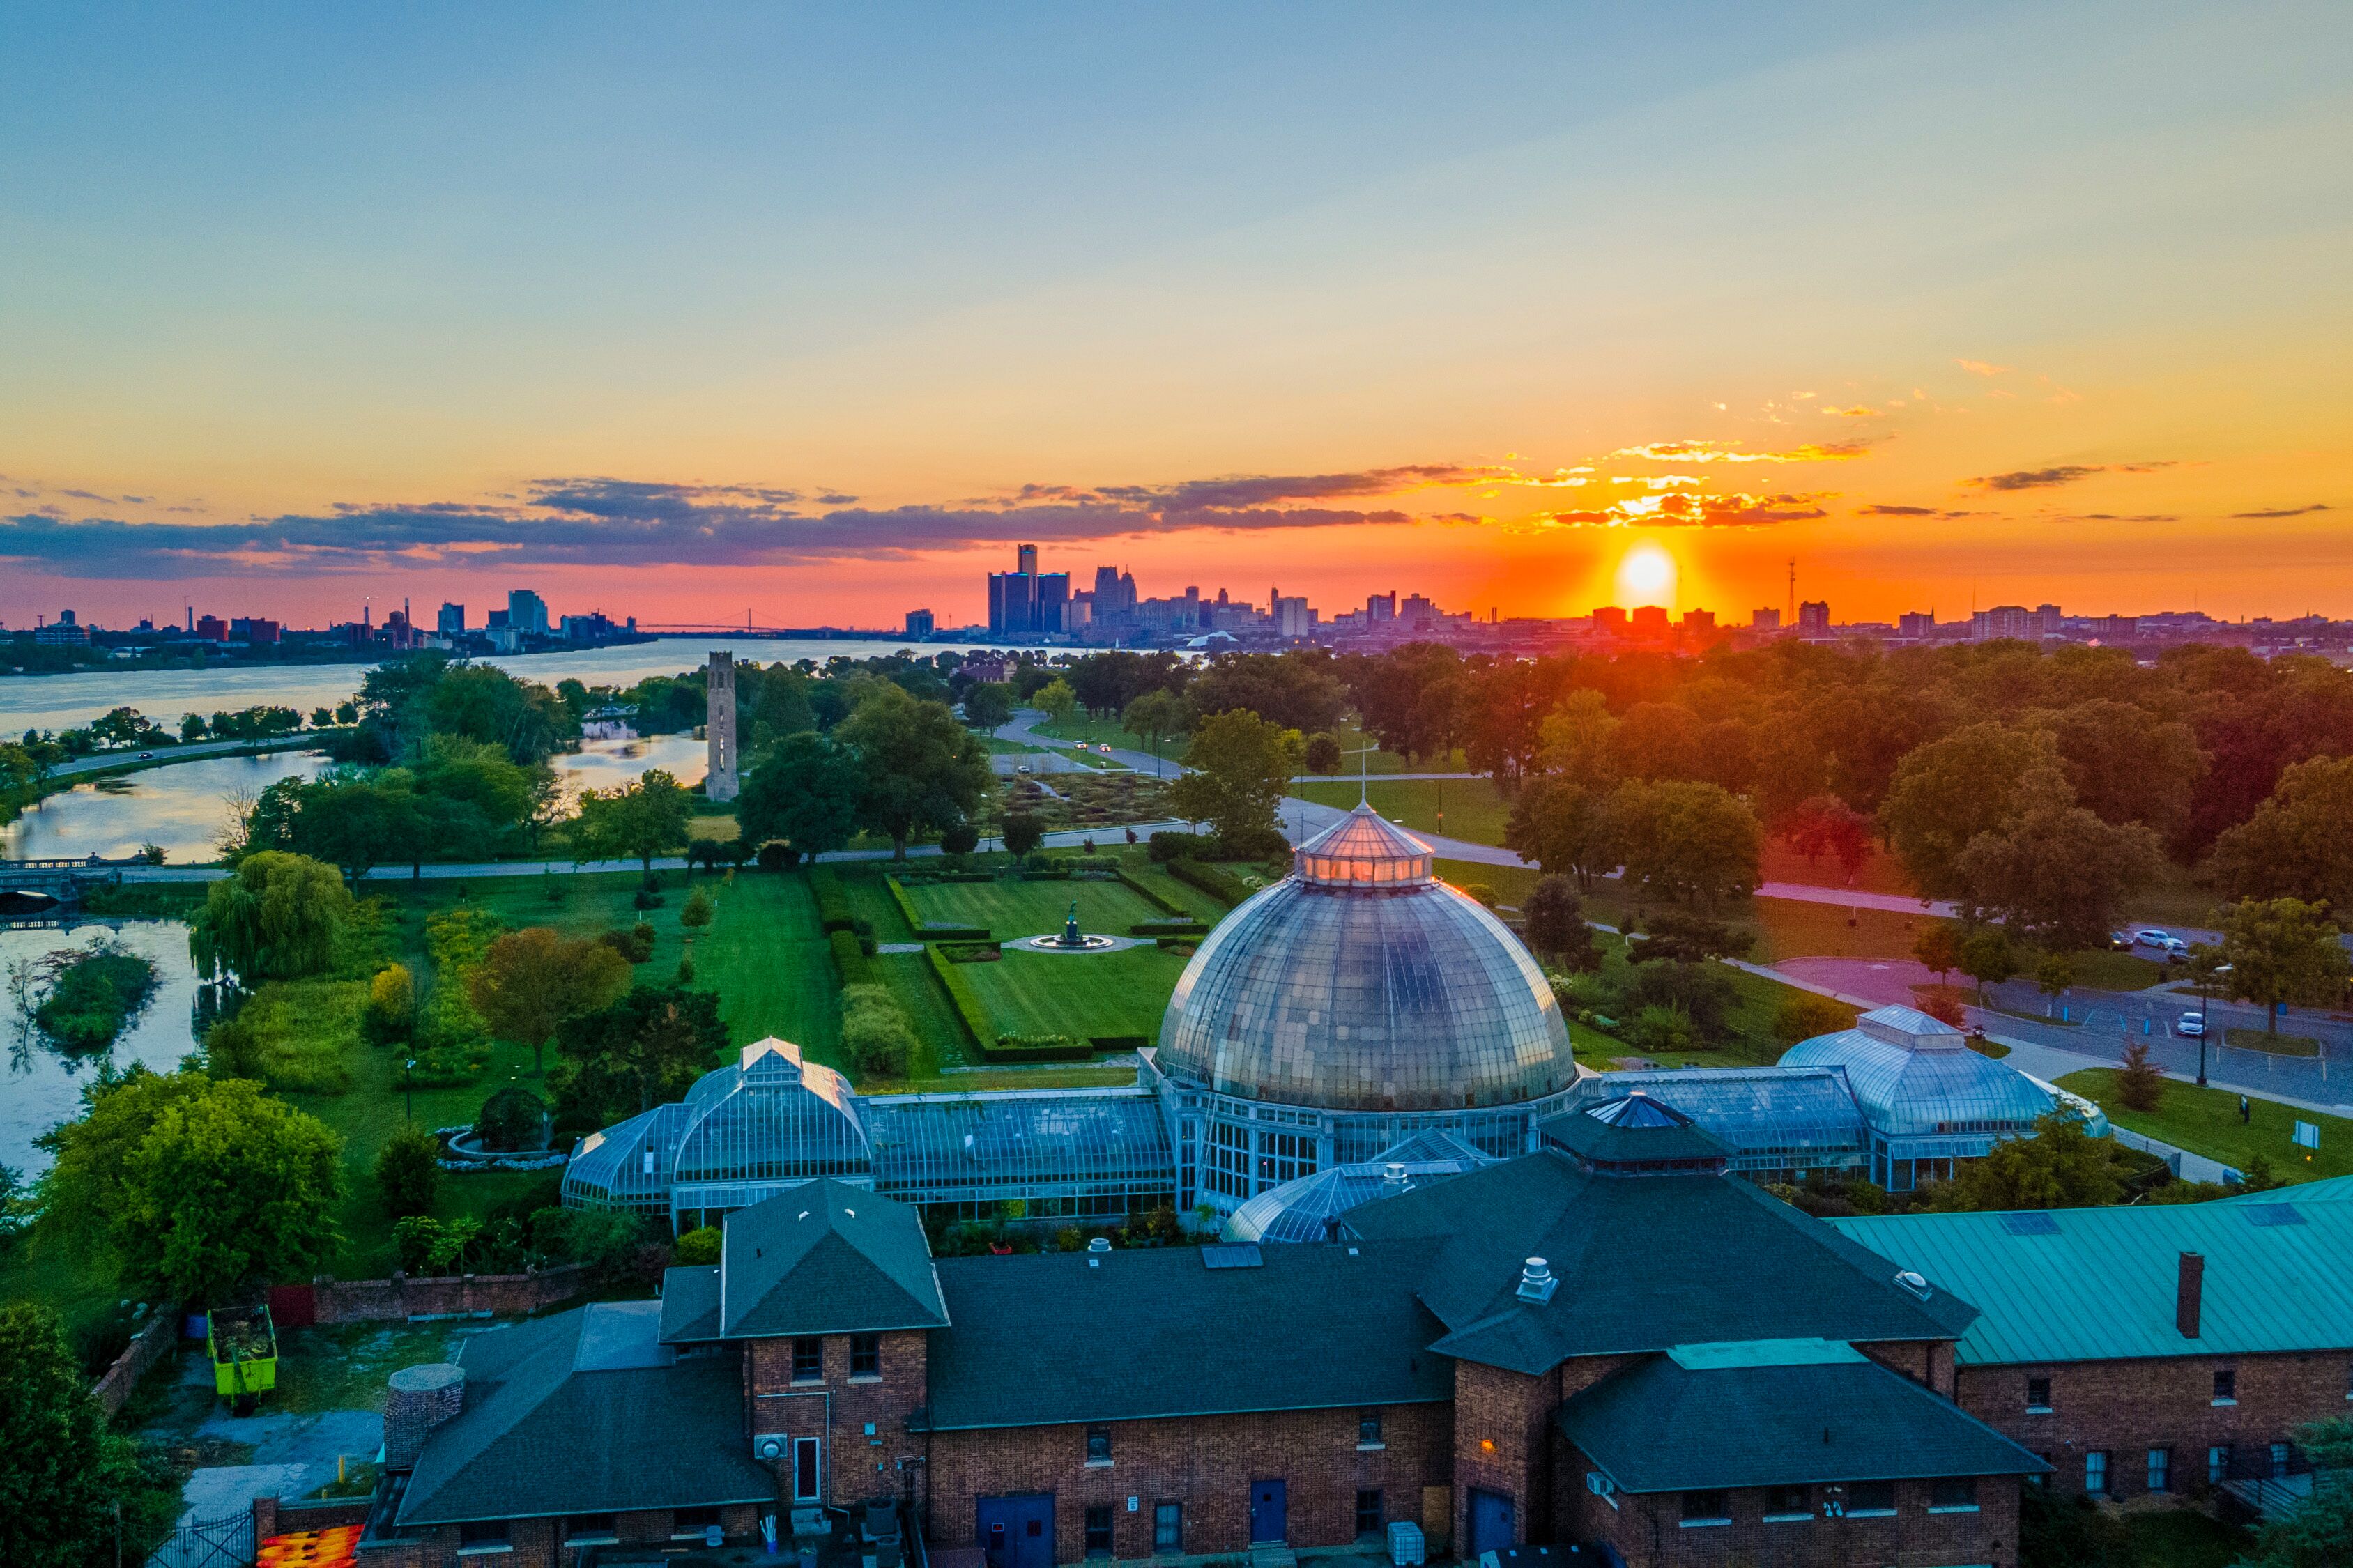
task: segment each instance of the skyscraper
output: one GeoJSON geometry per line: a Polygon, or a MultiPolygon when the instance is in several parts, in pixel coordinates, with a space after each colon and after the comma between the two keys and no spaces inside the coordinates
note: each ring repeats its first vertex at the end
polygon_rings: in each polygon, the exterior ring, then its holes
{"type": "Polygon", "coordinates": [[[1036,545],[1023,544],[1017,547],[1017,571],[1034,577],[1038,572],[1039,552],[1036,545]]]}
{"type": "Polygon", "coordinates": [[[437,619],[437,631],[444,637],[462,637],[466,629],[466,613],[464,605],[446,602],[440,607],[437,619]]]}
{"type": "Polygon", "coordinates": [[[1828,636],[1831,628],[1830,607],[1827,601],[1804,601],[1799,605],[1798,630],[1801,637],[1828,636]]]}
{"type": "Polygon", "coordinates": [[[536,592],[525,589],[511,590],[508,598],[508,625],[519,635],[545,637],[550,629],[550,619],[547,605],[536,592]]]}
{"type": "Polygon", "coordinates": [[[713,804],[733,801],[738,794],[735,674],[731,653],[715,649],[707,656],[706,728],[707,756],[706,795],[713,804]]]}

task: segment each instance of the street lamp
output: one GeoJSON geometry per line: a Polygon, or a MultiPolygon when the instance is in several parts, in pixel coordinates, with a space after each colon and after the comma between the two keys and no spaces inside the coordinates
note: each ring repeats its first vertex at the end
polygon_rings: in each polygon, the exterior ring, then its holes
{"type": "Polygon", "coordinates": [[[404,1065],[404,1087],[405,1121],[413,1122],[413,1075],[417,1064],[416,1058],[408,1058],[404,1065]]]}
{"type": "Polygon", "coordinates": [[[2206,1087],[2208,1082],[2206,1068],[2207,1041],[2211,1022],[2211,1005],[2213,982],[2221,976],[2231,973],[2232,965],[2225,963],[2202,969],[2200,977],[2200,992],[2201,999],[2201,1011],[2200,1016],[2199,1049],[2200,1056],[2197,1085],[2206,1087]]]}

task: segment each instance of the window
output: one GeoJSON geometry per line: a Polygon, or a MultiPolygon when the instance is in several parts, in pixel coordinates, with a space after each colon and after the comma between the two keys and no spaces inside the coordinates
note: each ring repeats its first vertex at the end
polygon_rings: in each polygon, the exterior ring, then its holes
{"type": "Polygon", "coordinates": [[[1766,1488],[1764,1508],[1767,1521],[1785,1521],[1812,1518],[1812,1503],[1810,1488],[1801,1485],[1766,1488]]]}
{"type": "Polygon", "coordinates": [[[1261,1191],[1315,1172],[1318,1140],[1314,1134],[1261,1132],[1258,1137],[1261,1191]]]}
{"type": "Polygon", "coordinates": [[[1377,1489],[1359,1489],[1356,1494],[1356,1533],[1358,1537],[1379,1536],[1384,1529],[1383,1492],[1377,1489]]]}
{"type": "Polygon", "coordinates": [[[795,1338],[792,1342],[792,1380],[796,1383],[821,1381],[823,1374],[822,1339],[818,1337],[806,1336],[795,1338]]]}
{"type": "Polygon", "coordinates": [[[459,1552],[509,1549],[510,1543],[508,1521],[473,1521],[461,1522],[459,1526],[459,1552]]]}
{"type": "Polygon", "coordinates": [[[1722,1490],[1687,1491],[1682,1494],[1682,1523],[1684,1527],[1728,1525],[1730,1521],[1725,1504],[1725,1495],[1722,1490]]]}
{"type": "Polygon", "coordinates": [[[1182,1506],[1179,1502],[1160,1502],[1155,1506],[1154,1538],[1153,1549],[1155,1554],[1166,1555],[1182,1554],[1183,1549],[1182,1506]]]}
{"type": "Polygon", "coordinates": [[[699,1541],[704,1539],[709,1529],[720,1525],[720,1514],[717,1507],[691,1507],[675,1510],[672,1518],[671,1532],[673,1539],[691,1539],[699,1541]]]}
{"type": "Polygon", "coordinates": [[[1106,1504],[1088,1506],[1084,1517],[1084,1539],[1085,1553],[1089,1558],[1113,1556],[1113,1508],[1106,1504]]]}
{"type": "Polygon", "coordinates": [[[1090,1465],[1110,1465],[1113,1460],[1111,1432],[1107,1426],[1092,1426],[1087,1429],[1085,1440],[1086,1463],[1090,1465]]]}
{"type": "Polygon", "coordinates": [[[881,1377],[880,1333],[859,1333],[850,1335],[850,1352],[849,1371],[852,1377],[881,1377]]]}
{"type": "Polygon", "coordinates": [[[2270,1477],[2275,1479],[2285,1479],[2290,1473],[2291,1446],[2285,1442],[2274,1442],[2269,1446],[2270,1468],[2270,1477]]]}
{"type": "Polygon", "coordinates": [[[1939,1478],[1931,1481],[1930,1511],[1969,1511],[1978,1509],[1977,1480],[1973,1478],[1939,1478]]]}
{"type": "Polygon", "coordinates": [[[2235,1369],[2221,1369],[2214,1372],[2212,1381],[2213,1392],[2212,1398],[2215,1405],[2235,1404],[2235,1369]]]}
{"type": "Polygon", "coordinates": [[[2153,1447],[2147,1451],[2147,1490],[2153,1494],[2161,1494],[2169,1490],[2170,1449],[2163,1447],[2153,1447]]]}
{"type": "Polygon", "coordinates": [[[1360,1413],[1358,1426],[1357,1442],[1359,1447],[1384,1447],[1382,1415],[1377,1410],[1360,1413]]]}
{"type": "Polygon", "coordinates": [[[1214,1121],[1208,1127],[1208,1164],[1201,1182],[1208,1190],[1236,1197],[1250,1196],[1251,1136],[1249,1129],[1214,1121]]]}
{"type": "Polygon", "coordinates": [[[1889,1479],[1850,1483],[1847,1489],[1847,1501],[1846,1511],[1849,1517],[1893,1514],[1895,1510],[1894,1483],[1889,1479]]]}
{"type": "Polygon", "coordinates": [[[2088,1451],[2084,1458],[2085,1475],[2084,1489],[2088,1494],[2104,1495],[2107,1492],[2107,1466],[2108,1455],[2104,1451],[2088,1451]]]}
{"type": "Polygon", "coordinates": [[[2047,1376],[2031,1376],[2027,1379],[2026,1408],[2029,1414],[2048,1414],[2052,1409],[2051,1379],[2047,1376]]]}
{"type": "Polygon", "coordinates": [[[2208,1448],[2208,1481],[2210,1486],[2221,1484],[2228,1476],[2232,1457],[2232,1447],[2228,1445],[2219,1445],[2208,1448]]]}
{"type": "Polygon", "coordinates": [[[602,1541],[617,1539],[614,1513],[602,1513],[569,1516],[565,1520],[562,1536],[566,1542],[586,1540],[602,1541]]]}

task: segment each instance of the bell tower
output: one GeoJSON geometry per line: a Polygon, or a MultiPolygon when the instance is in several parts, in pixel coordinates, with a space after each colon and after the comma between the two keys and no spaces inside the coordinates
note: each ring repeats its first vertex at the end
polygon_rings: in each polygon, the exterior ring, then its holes
{"type": "Polygon", "coordinates": [[[706,797],[715,804],[735,800],[739,790],[738,775],[735,674],[731,653],[713,649],[708,658],[706,731],[707,747],[706,797]]]}

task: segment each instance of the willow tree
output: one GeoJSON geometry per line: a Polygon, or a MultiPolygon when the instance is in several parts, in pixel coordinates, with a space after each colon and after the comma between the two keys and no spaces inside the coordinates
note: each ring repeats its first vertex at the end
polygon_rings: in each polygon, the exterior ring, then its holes
{"type": "Polygon", "coordinates": [[[351,918],[353,902],[336,868],[309,858],[275,850],[248,856],[230,877],[211,886],[205,904],[191,922],[191,952],[197,972],[208,980],[227,974],[242,982],[293,978],[322,973],[332,965],[337,940],[351,918]]]}

